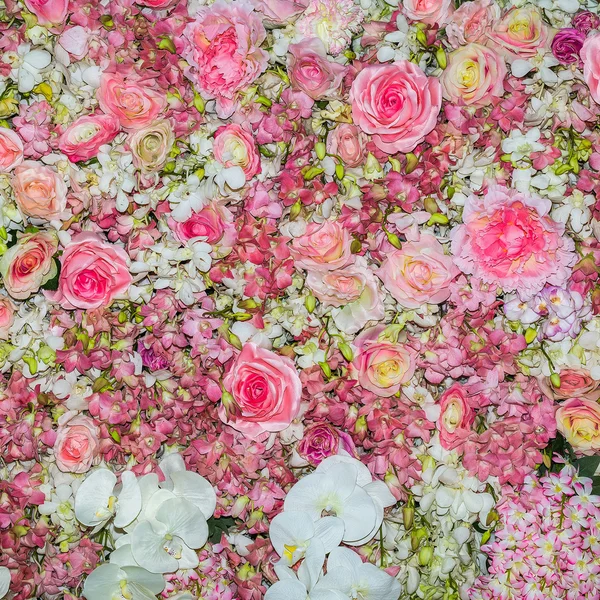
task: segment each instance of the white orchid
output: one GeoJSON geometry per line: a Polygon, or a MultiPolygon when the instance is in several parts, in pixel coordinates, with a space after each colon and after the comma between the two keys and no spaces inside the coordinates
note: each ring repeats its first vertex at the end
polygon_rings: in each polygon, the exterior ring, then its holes
{"type": "Polygon", "coordinates": [[[540,128],[532,128],[524,134],[518,129],[512,130],[509,137],[502,140],[501,146],[504,153],[509,154],[512,161],[516,162],[525,158],[529,158],[532,153],[542,151],[546,148],[539,140],[541,136],[540,128]]]}
{"type": "Polygon", "coordinates": [[[2,598],[8,593],[11,581],[10,569],[2,566],[0,569],[0,598],[2,598]]]}
{"type": "Polygon", "coordinates": [[[165,588],[163,576],[150,573],[140,567],[120,567],[116,564],[104,563],[94,570],[87,578],[84,584],[83,594],[87,600],[155,600],[156,596],[165,588]]]}
{"type": "Polygon", "coordinates": [[[31,92],[36,85],[40,84],[43,80],[41,72],[51,64],[52,60],[52,55],[44,49],[37,49],[31,50],[30,44],[21,44],[17,50],[20,59],[17,76],[19,92],[24,93],[31,92]]]}

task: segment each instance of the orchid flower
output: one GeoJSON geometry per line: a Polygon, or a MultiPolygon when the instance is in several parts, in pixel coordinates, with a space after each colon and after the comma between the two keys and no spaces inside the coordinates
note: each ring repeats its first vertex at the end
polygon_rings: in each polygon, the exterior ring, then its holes
{"type": "Polygon", "coordinates": [[[87,600],[155,600],[158,593],[162,592],[165,586],[164,577],[149,572],[139,567],[128,567],[122,568],[117,565],[109,563],[104,563],[94,570],[85,580],[83,594],[87,600]]]}
{"type": "Polygon", "coordinates": [[[0,598],[2,598],[8,593],[11,581],[10,570],[6,567],[1,566],[0,569],[0,598]]]}

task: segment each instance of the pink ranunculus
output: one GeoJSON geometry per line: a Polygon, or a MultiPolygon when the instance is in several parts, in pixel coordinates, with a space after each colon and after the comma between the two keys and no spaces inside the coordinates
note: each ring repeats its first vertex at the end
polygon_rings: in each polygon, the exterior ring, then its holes
{"type": "Polygon", "coordinates": [[[96,233],[84,232],[74,237],[65,249],[61,257],[61,270],[58,290],[54,293],[48,293],[49,297],[68,311],[74,308],[89,309],[107,307],[117,298],[125,294],[132,281],[132,277],[128,270],[129,258],[123,248],[103,241],[96,233]]]}
{"type": "Polygon", "coordinates": [[[469,432],[473,424],[475,417],[475,413],[468,403],[464,388],[460,384],[455,384],[443,393],[439,400],[440,412],[440,416],[438,420],[438,428],[440,435],[440,442],[443,447],[447,449],[453,449],[462,439],[459,434],[469,432]]]}
{"type": "Polygon", "coordinates": [[[350,233],[338,221],[327,221],[320,223],[311,223],[307,226],[306,231],[303,235],[294,239],[290,248],[291,253],[297,267],[321,272],[330,271],[344,267],[354,260],[350,250],[350,233]]]}
{"type": "Polygon", "coordinates": [[[62,177],[50,167],[36,161],[25,161],[14,169],[12,183],[17,206],[24,215],[35,218],[50,220],[58,218],[66,207],[67,188],[62,177]]]}
{"type": "Polygon", "coordinates": [[[341,453],[345,453],[351,456],[356,456],[356,449],[351,437],[346,433],[335,428],[328,423],[315,423],[305,428],[302,440],[298,443],[297,450],[298,454],[314,467],[318,466],[324,459],[341,453]]]}
{"type": "Polygon", "coordinates": [[[504,81],[507,71],[504,59],[491,49],[476,43],[471,43],[456,50],[448,55],[448,66],[443,72],[440,80],[445,98],[456,104],[479,107],[491,104],[495,98],[501,97],[504,93],[504,81]]]}
{"type": "Polygon", "coordinates": [[[487,33],[488,40],[486,45],[494,48],[510,62],[516,59],[528,59],[534,57],[538,52],[549,48],[553,33],[550,27],[545,24],[539,8],[531,3],[520,8],[512,7],[487,33]]]}
{"type": "Polygon", "coordinates": [[[366,66],[357,76],[351,87],[350,98],[354,123],[364,132],[373,136],[374,143],[381,150],[389,154],[412,151],[435,126],[442,102],[441,84],[436,77],[427,77],[421,68],[405,59],[391,64],[366,66]]]}
{"type": "Polygon", "coordinates": [[[378,321],[384,318],[385,311],[383,302],[384,298],[374,274],[363,257],[358,257],[355,262],[347,267],[326,272],[309,270],[306,279],[306,284],[311,290],[316,298],[325,305],[336,307],[332,312],[333,321],[339,329],[350,334],[358,332],[368,321],[378,321]]]}
{"type": "Polygon", "coordinates": [[[386,338],[386,325],[379,325],[363,331],[355,340],[354,344],[357,349],[357,353],[351,365],[350,376],[357,379],[359,384],[364,388],[382,397],[390,397],[397,393],[402,385],[410,381],[415,371],[415,351],[405,344],[397,343],[386,338]]]}
{"type": "Polygon", "coordinates": [[[57,273],[57,268],[53,257],[58,249],[58,238],[54,232],[46,231],[41,231],[37,233],[26,234],[21,237],[14,246],[10,247],[0,259],[0,270],[6,290],[12,297],[22,300],[27,298],[39,290],[42,285],[54,277],[57,273]]]}
{"type": "Polygon", "coordinates": [[[539,379],[540,387],[547,396],[555,400],[561,400],[575,397],[595,401],[600,400],[600,381],[593,379],[587,369],[579,368],[562,368],[559,373],[560,379],[560,388],[553,385],[550,377],[544,377],[539,379]]]}
{"type": "Polygon", "coordinates": [[[419,307],[423,304],[439,304],[447,300],[450,294],[450,283],[458,274],[458,270],[454,265],[451,257],[445,255],[443,247],[431,233],[423,233],[418,242],[407,242],[403,244],[402,248],[387,255],[377,273],[387,289],[391,294],[403,307],[411,309],[419,307]]]}
{"type": "Polygon", "coordinates": [[[288,72],[292,86],[302,91],[315,100],[330,96],[339,90],[342,80],[347,70],[345,66],[328,60],[324,44],[319,38],[310,38],[289,46],[288,63],[288,72]]]}
{"type": "Polygon", "coordinates": [[[546,199],[530,197],[515,190],[491,185],[484,197],[471,196],[466,200],[463,212],[463,224],[456,226],[451,232],[451,247],[455,263],[463,273],[473,275],[488,284],[495,284],[507,292],[517,291],[522,300],[529,300],[547,284],[562,286],[569,276],[571,267],[577,260],[572,239],[563,235],[564,225],[553,220],[548,214],[552,203],[546,199]]]}
{"type": "Polygon", "coordinates": [[[101,77],[97,97],[99,105],[104,113],[112,115],[117,118],[121,126],[127,129],[140,129],[150,124],[164,109],[167,103],[165,95],[152,89],[149,82],[145,82],[130,78],[126,79],[119,75],[104,72],[101,77]]]}
{"type": "Polygon", "coordinates": [[[7,296],[0,295],[0,340],[7,340],[8,338],[10,329],[14,321],[15,317],[16,308],[13,302],[7,296]]]}
{"type": "Polygon", "coordinates": [[[294,364],[290,359],[250,343],[246,343],[225,377],[222,383],[233,399],[231,405],[222,404],[219,409],[219,415],[222,421],[249,437],[255,437],[265,432],[277,432],[286,429],[299,412],[302,389],[302,385],[294,364]]]}
{"type": "Polygon", "coordinates": [[[27,9],[36,16],[39,24],[44,25],[56,25],[65,22],[68,11],[69,0],[24,0],[27,9]]]}
{"type": "Polygon", "coordinates": [[[600,104],[600,33],[595,33],[586,39],[580,52],[580,56],[583,63],[583,71],[584,79],[590,91],[591,96],[596,103],[600,104]]]}
{"type": "Polygon", "coordinates": [[[248,86],[266,69],[268,62],[268,53],[260,48],[266,37],[266,31],[259,15],[247,1],[243,0],[233,3],[217,0],[213,5],[199,8],[194,21],[188,24],[183,35],[184,48],[182,56],[190,65],[185,72],[204,97],[216,100],[218,117],[227,118],[233,113],[238,92],[248,86]]]}
{"type": "Polygon", "coordinates": [[[97,155],[101,146],[109,143],[118,135],[120,127],[118,119],[114,116],[109,114],[83,115],[70,125],[60,136],[58,146],[62,153],[66,155],[71,162],[87,161],[97,155]]]}
{"type": "Polygon", "coordinates": [[[564,401],[556,411],[556,420],[557,428],[578,455],[591,455],[600,454],[600,405],[596,401],[580,398],[571,398],[564,401]]]}
{"type": "Polygon", "coordinates": [[[452,12],[453,8],[453,4],[452,0],[403,0],[403,11],[406,16],[413,21],[418,21],[430,25],[437,25],[442,26],[447,23],[452,12]]]}
{"type": "Polygon", "coordinates": [[[99,432],[92,418],[70,411],[60,417],[58,423],[59,424],[54,449],[57,467],[63,472],[78,473],[84,473],[88,471],[99,451],[99,432]]]}
{"type": "Polygon", "coordinates": [[[366,147],[368,139],[366,135],[362,132],[353,124],[341,123],[334,130],[330,132],[327,138],[327,150],[329,154],[338,155],[349,168],[357,167],[363,163],[367,154],[366,147]]]}
{"type": "Polygon", "coordinates": [[[20,164],[23,160],[23,143],[18,134],[8,128],[0,127],[0,173],[5,173],[10,171],[20,164]]]}
{"type": "Polygon", "coordinates": [[[262,171],[261,168],[260,156],[254,138],[251,133],[238,124],[233,123],[218,128],[214,136],[213,151],[216,160],[226,167],[239,166],[243,171],[247,181],[262,171]]]}
{"type": "Polygon", "coordinates": [[[449,42],[455,49],[468,43],[475,42],[484,43],[486,34],[492,29],[495,21],[499,19],[500,15],[500,11],[498,5],[492,0],[477,0],[463,3],[457,10],[452,13],[450,21],[446,27],[446,32],[449,42]]]}

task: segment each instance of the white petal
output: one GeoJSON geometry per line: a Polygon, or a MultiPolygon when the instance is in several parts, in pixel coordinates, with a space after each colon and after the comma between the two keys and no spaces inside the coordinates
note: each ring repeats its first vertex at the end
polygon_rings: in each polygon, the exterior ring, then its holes
{"type": "Polygon", "coordinates": [[[118,495],[118,506],[116,515],[114,521],[115,526],[121,528],[131,523],[139,515],[142,505],[142,497],[137,478],[132,471],[125,471],[122,475],[122,488],[118,495]]]}
{"type": "Polygon", "coordinates": [[[387,485],[382,480],[375,480],[362,488],[377,502],[384,508],[392,506],[397,502],[395,498],[390,491],[387,485]]]}
{"type": "Polygon", "coordinates": [[[444,487],[439,487],[436,493],[435,499],[438,506],[442,508],[446,508],[451,507],[453,503],[455,498],[455,494],[448,488],[444,487]]]}
{"type": "Polygon", "coordinates": [[[8,591],[10,586],[11,580],[10,570],[7,568],[2,566],[0,569],[0,598],[2,598],[6,595],[8,591]]]}
{"type": "Polygon", "coordinates": [[[208,538],[208,525],[200,510],[190,501],[180,497],[176,497],[163,503],[160,507],[156,514],[156,519],[166,525],[168,532],[172,535],[180,537],[190,548],[197,549],[203,547],[208,538]]]}
{"type": "Polygon", "coordinates": [[[364,563],[360,569],[360,576],[361,582],[366,580],[368,589],[368,596],[369,600],[395,600],[400,597],[401,589],[400,583],[394,578],[381,569],[370,563],[364,563]]]}
{"type": "Polygon", "coordinates": [[[142,586],[155,595],[161,593],[165,586],[163,576],[151,573],[144,569],[139,567],[126,567],[122,569],[126,573],[128,581],[142,586]]]}
{"type": "Polygon", "coordinates": [[[226,184],[233,190],[237,190],[243,187],[246,182],[246,178],[243,170],[239,166],[235,166],[224,169],[223,174],[226,184]]]}
{"type": "MultiPolygon", "coordinates": [[[[180,570],[194,569],[199,566],[199,561],[197,552],[183,543],[182,544],[181,556],[178,560],[180,570]]],[[[182,541],[181,538],[175,538],[177,539],[182,541]]]]}
{"type": "Polygon", "coordinates": [[[89,526],[95,526],[107,521],[110,516],[107,512],[108,508],[109,500],[113,493],[114,488],[117,482],[116,476],[110,471],[104,468],[100,468],[90,473],[78,489],[75,498],[75,517],[83,524],[89,526]]]}
{"type": "Polygon", "coordinates": [[[345,526],[342,519],[335,517],[325,517],[318,520],[314,525],[314,536],[320,540],[323,544],[324,550],[327,555],[330,552],[340,544],[344,534],[345,526]]]}
{"type": "Polygon", "coordinates": [[[463,500],[466,507],[471,513],[477,513],[483,508],[484,504],[483,498],[479,495],[469,490],[465,490],[463,493],[463,500]]]}
{"type": "Polygon", "coordinates": [[[110,563],[118,565],[119,567],[138,566],[133,556],[132,550],[130,544],[125,544],[116,548],[110,555],[110,563]]]}
{"type": "Polygon", "coordinates": [[[22,65],[19,69],[18,74],[18,90],[22,93],[27,93],[31,91],[35,85],[35,78],[33,74],[27,69],[26,65],[22,65]]]}
{"type": "Polygon", "coordinates": [[[330,569],[334,570],[340,568],[344,568],[353,574],[362,565],[362,561],[358,555],[350,549],[340,547],[333,550],[330,554],[328,560],[328,573],[330,569]]]}
{"type": "Polygon", "coordinates": [[[165,489],[172,490],[173,484],[171,477],[172,474],[178,472],[186,472],[186,467],[183,458],[179,453],[176,452],[165,455],[159,463],[159,467],[165,477],[165,481],[161,482],[160,486],[165,489]]]}
{"type": "Polygon", "coordinates": [[[119,589],[120,581],[127,579],[127,575],[117,564],[104,563],[95,569],[86,579],[84,583],[83,594],[87,600],[105,600],[113,597],[114,592],[119,589]]]}
{"type": "Polygon", "coordinates": [[[380,515],[378,515],[377,507],[369,495],[361,488],[357,487],[351,496],[344,501],[343,509],[343,513],[336,515],[344,520],[345,530],[343,541],[349,544],[355,543],[362,540],[370,534],[374,534],[378,526],[379,517],[383,517],[383,510],[380,508],[380,515]]]}
{"type": "Polygon", "coordinates": [[[309,590],[312,589],[322,575],[322,571],[325,560],[325,551],[322,542],[318,539],[314,539],[307,551],[305,557],[298,570],[298,578],[309,590]]]}
{"type": "Polygon", "coordinates": [[[307,596],[307,591],[305,586],[297,580],[286,580],[284,581],[280,581],[276,583],[268,589],[264,597],[264,600],[306,600],[307,596]]]}
{"type": "Polygon", "coordinates": [[[359,460],[347,455],[334,455],[323,460],[316,469],[316,472],[328,472],[334,465],[343,464],[353,465],[357,470],[357,485],[363,487],[372,482],[373,479],[367,466],[359,460]]]}
{"type": "Polygon", "coordinates": [[[31,66],[37,70],[40,70],[45,68],[51,63],[52,57],[50,53],[44,50],[37,49],[29,52],[24,58],[24,62],[31,66]]]}
{"type": "Polygon", "coordinates": [[[522,77],[529,73],[533,69],[533,65],[529,61],[521,59],[517,59],[512,62],[511,68],[512,74],[516,77],[522,77]]]}
{"type": "MultiPolygon", "coordinates": [[[[278,554],[283,557],[285,550],[284,546],[297,546],[303,544],[312,539],[315,534],[315,525],[310,514],[305,512],[291,511],[284,511],[273,518],[270,525],[269,534],[273,547],[278,554]]],[[[343,521],[342,523],[342,532],[343,530],[343,521]]]]}
{"type": "Polygon", "coordinates": [[[137,525],[132,534],[132,549],[133,555],[137,563],[143,568],[152,573],[167,573],[176,571],[178,568],[178,561],[167,553],[164,548],[164,536],[156,533],[149,522],[145,521],[137,525]]]}
{"type": "Polygon", "coordinates": [[[173,493],[177,496],[184,497],[198,507],[206,519],[209,519],[214,513],[216,506],[216,494],[211,484],[203,477],[197,473],[188,471],[171,473],[171,479],[173,482],[173,493]]]}

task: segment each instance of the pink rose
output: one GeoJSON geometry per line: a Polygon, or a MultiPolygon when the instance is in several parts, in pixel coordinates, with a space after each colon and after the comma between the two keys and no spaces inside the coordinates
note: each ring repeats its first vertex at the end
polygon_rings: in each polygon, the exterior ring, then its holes
{"type": "Polygon", "coordinates": [[[316,298],[325,305],[335,307],[332,313],[333,321],[339,329],[349,334],[356,333],[369,321],[378,321],[384,318],[385,314],[382,294],[374,274],[363,257],[358,257],[355,263],[345,268],[327,272],[309,270],[306,279],[306,284],[311,290],[316,298]]]}
{"type": "Polygon", "coordinates": [[[53,257],[58,248],[58,239],[55,233],[47,231],[42,231],[37,233],[23,235],[16,244],[8,249],[0,260],[0,270],[6,290],[12,297],[22,300],[27,298],[40,289],[38,288],[57,275],[57,267],[53,257]]]}
{"type": "Polygon", "coordinates": [[[167,104],[165,96],[149,87],[149,82],[136,81],[132,79],[126,79],[117,74],[103,73],[100,80],[100,86],[97,92],[97,98],[101,109],[104,113],[112,115],[117,118],[121,126],[128,129],[140,129],[151,123],[163,111],[167,104]]]}
{"type": "Polygon", "coordinates": [[[595,401],[579,398],[570,398],[561,404],[556,412],[556,420],[557,428],[578,455],[594,455],[600,453],[600,405],[595,401]]]}
{"type": "Polygon", "coordinates": [[[110,143],[119,133],[120,127],[118,119],[111,115],[97,114],[95,115],[86,115],[79,118],[68,127],[60,136],[58,146],[62,153],[66,155],[71,162],[87,161],[97,155],[101,146],[110,143]]]}
{"type": "Polygon", "coordinates": [[[252,343],[246,343],[225,377],[222,384],[232,397],[230,404],[224,402],[219,409],[219,415],[222,421],[250,437],[255,437],[265,432],[277,432],[286,429],[299,412],[302,389],[301,382],[293,362],[289,359],[259,347],[252,343]]]}
{"type": "Polygon", "coordinates": [[[403,0],[403,11],[406,16],[413,21],[419,21],[428,25],[443,25],[447,23],[452,10],[452,0],[403,0]]]}
{"type": "Polygon", "coordinates": [[[456,104],[479,107],[491,104],[494,98],[500,97],[505,93],[503,84],[507,73],[506,65],[504,59],[493,50],[479,44],[471,43],[449,54],[447,68],[443,71],[440,81],[442,86],[444,98],[456,104]]]}
{"type": "Polygon", "coordinates": [[[310,38],[289,46],[288,65],[288,72],[292,86],[302,91],[312,98],[318,100],[324,97],[334,95],[339,89],[346,71],[346,67],[337,63],[328,60],[324,44],[319,38],[310,38]]]}
{"type": "Polygon", "coordinates": [[[458,269],[454,266],[451,256],[445,256],[443,247],[432,234],[423,233],[418,242],[407,242],[403,244],[401,249],[394,251],[385,258],[377,274],[393,297],[404,307],[410,309],[418,308],[423,304],[439,304],[447,300],[450,294],[450,284],[458,273],[458,269]]]}
{"type": "Polygon", "coordinates": [[[297,447],[298,454],[314,467],[318,466],[325,458],[343,453],[347,454],[351,456],[356,456],[356,449],[351,437],[347,433],[338,430],[328,423],[315,423],[305,428],[303,438],[299,443],[297,447]]]}
{"type": "Polygon", "coordinates": [[[341,123],[334,130],[330,132],[327,138],[327,150],[329,154],[338,155],[349,168],[357,167],[363,163],[366,155],[366,151],[367,137],[354,124],[341,123]]]}
{"type": "Polygon", "coordinates": [[[5,173],[10,171],[17,166],[23,161],[23,143],[18,134],[11,130],[0,126],[0,172],[5,173]]]}
{"type": "Polygon", "coordinates": [[[538,7],[529,4],[521,8],[512,7],[488,32],[488,45],[494,48],[510,62],[516,59],[526,59],[534,57],[540,51],[548,48],[552,35],[552,31],[544,22],[538,7]]]}
{"type": "Polygon", "coordinates": [[[253,0],[252,4],[254,5],[255,9],[263,14],[265,23],[271,25],[280,25],[288,23],[294,20],[294,18],[304,12],[308,5],[308,0],[253,0]]]}
{"type": "Polygon", "coordinates": [[[156,10],[163,10],[171,8],[177,4],[178,0],[134,0],[138,5],[156,10]]]}
{"type": "Polygon", "coordinates": [[[17,206],[24,215],[49,221],[60,217],[66,207],[66,200],[67,188],[62,177],[50,167],[35,161],[25,161],[16,167],[13,174],[12,183],[17,206]]]}
{"type": "Polygon", "coordinates": [[[555,400],[561,400],[576,397],[593,401],[600,400],[600,381],[594,380],[591,376],[588,370],[579,368],[564,368],[559,371],[560,381],[560,387],[555,387],[552,383],[550,377],[539,378],[540,387],[547,396],[555,400]]]}
{"type": "Polygon", "coordinates": [[[27,9],[36,16],[39,24],[46,25],[60,24],[66,21],[66,18],[68,10],[69,0],[24,0],[27,9]]]}
{"type": "Polygon", "coordinates": [[[355,340],[354,344],[357,349],[357,354],[351,365],[350,376],[357,379],[362,387],[382,397],[390,397],[397,393],[402,385],[410,381],[415,371],[415,352],[409,347],[386,338],[386,327],[382,324],[363,331],[355,340]]]}
{"type": "Polygon", "coordinates": [[[165,165],[166,161],[175,141],[175,137],[172,124],[166,120],[160,120],[134,132],[129,139],[129,145],[132,152],[134,165],[145,173],[154,173],[162,169],[165,165]]]}
{"type": "Polygon", "coordinates": [[[54,301],[60,303],[63,308],[70,310],[74,308],[91,309],[109,306],[114,300],[126,292],[132,281],[128,268],[129,258],[123,248],[102,241],[96,233],[84,232],[74,237],[65,249],[61,257],[61,270],[58,290],[53,294],[47,294],[54,301]]]}
{"type": "Polygon", "coordinates": [[[416,65],[408,61],[398,61],[391,64],[366,66],[358,75],[352,85],[350,93],[353,120],[358,127],[366,133],[372,135],[375,145],[381,150],[389,154],[412,151],[435,126],[442,102],[441,86],[439,80],[434,77],[430,78],[416,65]]]}
{"type": "Polygon", "coordinates": [[[216,99],[218,116],[223,119],[228,117],[234,112],[237,93],[249,85],[267,68],[269,54],[260,48],[266,37],[266,31],[258,13],[254,12],[252,6],[243,0],[233,3],[217,0],[214,4],[199,9],[193,22],[188,24],[183,35],[184,49],[181,56],[191,65],[185,72],[205,98],[216,99]]]}
{"type": "Polygon", "coordinates": [[[443,393],[439,400],[440,414],[437,425],[440,435],[440,441],[442,446],[447,449],[452,449],[464,439],[465,435],[471,430],[475,417],[475,413],[469,404],[463,387],[459,384],[455,384],[443,393]]]}
{"type": "Polygon", "coordinates": [[[14,321],[16,308],[12,301],[8,297],[0,295],[0,339],[4,340],[8,339],[10,329],[14,321]]]}
{"type": "Polygon", "coordinates": [[[463,212],[463,224],[455,227],[450,234],[452,241],[451,247],[455,263],[463,273],[473,275],[485,283],[498,285],[506,292],[518,291],[521,300],[529,300],[547,284],[562,286],[570,274],[570,268],[576,261],[573,241],[569,236],[563,237],[564,225],[553,221],[548,215],[552,203],[546,199],[530,197],[515,190],[491,185],[484,197],[471,196],[466,200],[463,212]]]}
{"type": "Polygon", "coordinates": [[[63,472],[84,473],[88,471],[99,451],[99,432],[92,419],[83,415],[77,415],[73,410],[66,413],[59,418],[59,426],[54,447],[54,452],[57,467],[63,472]]]}
{"type": "Polygon", "coordinates": [[[498,7],[493,0],[478,0],[473,2],[469,1],[464,3],[455,11],[451,15],[450,21],[446,27],[446,34],[451,45],[456,48],[471,42],[478,42],[482,43],[487,33],[493,28],[493,24],[500,16],[500,12],[498,7]]]}
{"type": "Polygon", "coordinates": [[[293,240],[290,250],[297,268],[309,269],[321,272],[330,271],[341,268],[352,262],[353,258],[350,249],[350,234],[338,221],[325,221],[321,223],[311,223],[307,226],[305,234],[293,240]]]}
{"type": "Polygon", "coordinates": [[[260,157],[253,136],[241,126],[234,123],[232,123],[218,128],[214,136],[213,151],[216,160],[226,167],[238,166],[243,170],[247,181],[261,172],[261,166],[260,157]]]}
{"type": "Polygon", "coordinates": [[[591,96],[596,103],[600,104],[600,61],[598,57],[600,56],[600,34],[596,33],[586,38],[580,53],[583,64],[583,71],[584,79],[590,91],[591,96]]]}

